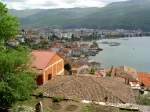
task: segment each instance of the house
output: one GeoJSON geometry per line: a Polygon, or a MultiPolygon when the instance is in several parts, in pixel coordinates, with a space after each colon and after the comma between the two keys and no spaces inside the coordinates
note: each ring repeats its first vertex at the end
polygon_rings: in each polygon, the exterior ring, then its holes
{"type": "Polygon", "coordinates": [[[138,77],[138,72],[136,71],[137,70],[131,67],[125,66],[122,66],[114,68],[112,66],[111,71],[112,76],[117,77],[118,77],[126,82],[124,83],[131,86],[130,87],[134,90],[135,90],[139,91],[141,88],[138,77]]]}
{"type": "Polygon", "coordinates": [[[89,66],[87,65],[81,65],[73,64],[72,67],[72,74],[75,75],[82,75],[89,74],[89,66]]]}
{"type": "Polygon", "coordinates": [[[150,74],[142,72],[138,72],[138,78],[141,85],[142,86],[147,90],[150,90],[150,74]]]}
{"type": "Polygon", "coordinates": [[[61,51],[63,49],[64,45],[61,43],[56,41],[51,44],[51,49],[53,52],[57,52],[57,53],[61,51]]]}
{"type": "Polygon", "coordinates": [[[61,32],[61,38],[72,38],[73,33],[69,32],[61,32]]]}
{"type": "Polygon", "coordinates": [[[91,69],[99,69],[100,67],[100,63],[98,63],[92,60],[87,59],[89,58],[83,58],[81,57],[72,61],[72,73],[75,74],[79,74],[77,75],[82,74],[89,74],[91,69]]]}
{"type": "Polygon", "coordinates": [[[54,52],[47,51],[43,51],[35,50],[36,51],[32,51],[32,59],[31,66],[37,73],[37,78],[36,80],[38,85],[40,85],[45,84],[45,83],[53,78],[53,76],[58,75],[63,75],[64,73],[64,61],[59,55],[54,52]]]}
{"type": "Polygon", "coordinates": [[[37,35],[29,35],[29,37],[28,35],[26,39],[25,37],[25,41],[31,43],[35,45],[39,44],[41,42],[41,38],[37,35]]]}
{"type": "Polygon", "coordinates": [[[61,48],[60,48],[55,47],[50,49],[54,52],[60,52],[61,48]]]}
{"type": "Polygon", "coordinates": [[[110,73],[110,71],[113,77],[117,77],[122,78],[125,82],[125,84],[132,86],[130,87],[136,88],[136,86],[138,90],[139,89],[138,76],[136,69],[135,69],[131,67],[125,66],[122,66],[118,67],[113,67],[109,70],[106,72],[110,73]]]}
{"type": "Polygon", "coordinates": [[[90,66],[90,68],[100,69],[101,68],[101,64],[93,60],[88,60],[88,66],[90,66]]]}
{"type": "Polygon", "coordinates": [[[72,53],[71,49],[67,48],[64,48],[63,51],[64,55],[70,57],[71,55],[71,51],[72,53]]]}
{"type": "Polygon", "coordinates": [[[141,89],[139,81],[130,81],[129,83],[132,89],[136,90],[140,90],[141,89]]]}
{"type": "Polygon", "coordinates": [[[17,35],[16,38],[20,43],[25,43],[25,40],[24,36],[21,35],[17,35]]]}
{"type": "Polygon", "coordinates": [[[81,55],[81,50],[78,48],[73,48],[71,53],[72,55],[72,56],[76,57],[80,57],[81,55]]]}
{"type": "Polygon", "coordinates": [[[88,53],[89,51],[89,44],[82,44],[81,43],[80,48],[83,53],[88,53]]]}

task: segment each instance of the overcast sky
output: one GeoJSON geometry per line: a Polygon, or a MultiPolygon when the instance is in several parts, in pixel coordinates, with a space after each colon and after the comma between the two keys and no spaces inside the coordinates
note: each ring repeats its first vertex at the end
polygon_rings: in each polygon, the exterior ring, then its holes
{"type": "Polygon", "coordinates": [[[2,1],[7,4],[8,8],[15,9],[31,9],[40,8],[44,9],[55,8],[66,8],[81,7],[102,7],[108,4],[108,3],[122,1],[127,1],[125,0],[0,0],[1,1],[2,1]]]}

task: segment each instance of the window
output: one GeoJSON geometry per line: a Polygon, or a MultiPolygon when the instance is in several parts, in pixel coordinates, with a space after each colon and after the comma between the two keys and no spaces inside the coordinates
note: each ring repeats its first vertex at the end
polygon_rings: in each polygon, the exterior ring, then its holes
{"type": "Polygon", "coordinates": [[[52,74],[49,74],[48,76],[48,80],[51,80],[52,78],[52,74]]]}

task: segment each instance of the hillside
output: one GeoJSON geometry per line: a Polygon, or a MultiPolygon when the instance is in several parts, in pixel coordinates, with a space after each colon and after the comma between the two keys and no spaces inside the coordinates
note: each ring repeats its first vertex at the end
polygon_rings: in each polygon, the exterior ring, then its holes
{"type": "Polygon", "coordinates": [[[71,9],[50,9],[44,10],[43,8],[43,10],[41,9],[35,12],[35,10],[31,10],[27,11],[29,10],[17,11],[18,10],[14,11],[11,11],[11,13],[19,17],[22,24],[22,26],[27,26],[31,27],[31,26],[35,27],[44,26],[67,26],[78,27],[80,22],[82,19],[83,18],[91,14],[95,13],[100,9],[98,8],[73,8],[71,9]],[[25,12],[25,14],[23,13],[21,12],[25,12]],[[27,14],[27,16],[24,15],[27,14]],[[27,13],[30,12],[29,14],[27,13]]]}
{"type": "MultiPolygon", "coordinates": [[[[150,0],[128,0],[130,1],[122,2],[118,2],[112,3],[102,8],[83,8],[63,9],[52,9],[44,10],[30,11],[30,13],[25,13],[28,15],[23,14],[21,17],[20,12],[18,15],[18,11],[11,11],[11,12],[19,17],[22,24],[22,26],[34,27],[45,26],[52,26],[67,27],[71,28],[78,27],[98,28],[111,29],[119,28],[132,29],[136,29],[140,28],[147,31],[150,31],[150,14],[149,16],[150,8],[150,0]]],[[[23,11],[21,12],[25,12],[27,11],[23,11]]]]}
{"type": "Polygon", "coordinates": [[[83,20],[83,23],[87,25],[87,27],[97,26],[97,27],[109,29],[120,28],[131,29],[135,29],[140,28],[144,30],[150,30],[150,17],[149,13],[150,9],[150,0],[130,0],[132,1],[121,2],[109,4],[109,5],[101,9],[100,11],[93,14],[87,17],[83,20]]]}

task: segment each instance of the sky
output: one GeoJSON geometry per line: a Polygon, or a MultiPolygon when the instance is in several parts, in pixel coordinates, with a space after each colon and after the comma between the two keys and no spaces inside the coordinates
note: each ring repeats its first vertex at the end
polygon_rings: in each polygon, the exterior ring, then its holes
{"type": "Polygon", "coordinates": [[[67,8],[82,7],[80,8],[89,7],[102,7],[108,4],[114,2],[125,1],[127,0],[0,0],[1,1],[3,1],[6,5],[7,3],[8,8],[13,9],[21,10],[24,9],[38,9],[36,8],[45,9],[60,8],[67,8]]]}

